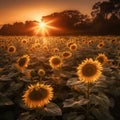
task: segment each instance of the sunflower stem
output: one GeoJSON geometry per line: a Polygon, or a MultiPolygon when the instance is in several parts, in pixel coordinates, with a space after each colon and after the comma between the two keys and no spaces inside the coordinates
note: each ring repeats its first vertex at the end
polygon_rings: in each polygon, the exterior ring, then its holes
{"type": "Polygon", "coordinates": [[[36,114],[38,119],[41,120],[43,119],[44,115],[41,114],[42,108],[36,108],[36,114]]]}
{"type": "MultiPolygon", "coordinates": [[[[88,81],[87,85],[86,96],[86,97],[89,101],[90,91],[90,83],[88,81]]],[[[87,105],[86,114],[87,120],[89,120],[89,109],[90,105],[88,101],[87,105]]]]}
{"type": "Polygon", "coordinates": [[[43,77],[39,76],[39,82],[42,82],[42,78],[43,77]]]}
{"type": "Polygon", "coordinates": [[[40,116],[40,109],[37,108],[35,109],[37,117],[39,118],[40,116]]]}
{"type": "Polygon", "coordinates": [[[9,59],[11,64],[12,64],[12,59],[13,59],[12,55],[13,54],[9,55],[9,59]]]}
{"type": "Polygon", "coordinates": [[[60,77],[60,68],[58,69],[54,69],[53,72],[56,77],[60,77]]]}

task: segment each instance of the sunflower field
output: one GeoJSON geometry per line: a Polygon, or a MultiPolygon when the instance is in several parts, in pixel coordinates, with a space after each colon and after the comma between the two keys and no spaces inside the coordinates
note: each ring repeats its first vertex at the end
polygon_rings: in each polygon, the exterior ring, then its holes
{"type": "Polygon", "coordinates": [[[13,36],[15,37],[8,36],[6,37],[0,36],[0,120],[120,120],[120,36],[76,36],[44,37],[30,36],[32,37],[24,36],[13,36]]]}

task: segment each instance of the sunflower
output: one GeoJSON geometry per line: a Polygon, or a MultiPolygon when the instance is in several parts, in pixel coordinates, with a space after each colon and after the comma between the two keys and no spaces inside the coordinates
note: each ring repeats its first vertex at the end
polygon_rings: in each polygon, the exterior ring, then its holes
{"type": "Polygon", "coordinates": [[[104,42],[100,42],[97,46],[97,48],[101,48],[106,44],[104,42]]]}
{"type": "Polygon", "coordinates": [[[92,45],[94,42],[95,41],[92,40],[88,41],[88,45],[92,45]]]}
{"type": "Polygon", "coordinates": [[[77,49],[77,44],[75,43],[73,44],[71,44],[69,48],[70,48],[71,51],[73,51],[77,49]]]}
{"type": "Polygon", "coordinates": [[[106,55],[101,53],[97,55],[99,56],[96,57],[96,61],[97,60],[103,65],[107,63],[108,59],[106,55]]]}
{"type": "Polygon", "coordinates": [[[7,50],[8,53],[11,54],[15,53],[16,51],[16,47],[14,46],[9,46],[7,50]]]}
{"type": "Polygon", "coordinates": [[[57,69],[61,67],[62,63],[62,58],[61,60],[60,56],[52,56],[49,60],[50,66],[55,69],[57,69]]]}
{"type": "Polygon", "coordinates": [[[45,74],[45,70],[43,69],[39,69],[38,72],[39,77],[40,76],[44,76],[45,74]]]}
{"type": "Polygon", "coordinates": [[[51,101],[49,100],[52,100],[53,96],[53,89],[50,85],[46,85],[38,83],[36,83],[36,84],[28,86],[28,90],[25,91],[23,97],[22,95],[24,103],[30,108],[32,108],[45,107],[43,106],[47,104],[51,101]]]}
{"type": "Polygon", "coordinates": [[[21,42],[23,44],[27,44],[28,40],[26,39],[22,39],[21,42]]]}
{"type": "Polygon", "coordinates": [[[34,43],[33,46],[36,50],[37,49],[41,47],[40,43],[34,43]]]}
{"type": "Polygon", "coordinates": [[[64,44],[65,43],[65,39],[61,39],[60,42],[64,44]]]}
{"type": "Polygon", "coordinates": [[[53,51],[54,53],[58,53],[59,52],[59,48],[54,48],[53,51]]]}
{"type": "Polygon", "coordinates": [[[20,70],[22,70],[27,67],[30,60],[29,56],[28,55],[24,55],[18,59],[17,64],[17,68],[20,70]]]}
{"type": "Polygon", "coordinates": [[[110,42],[110,43],[114,44],[112,43],[115,43],[116,40],[115,39],[111,39],[110,42]]]}
{"type": "Polygon", "coordinates": [[[100,77],[102,69],[102,66],[100,62],[96,60],[94,62],[92,58],[90,58],[85,60],[78,66],[77,71],[78,69],[77,73],[79,77],[79,79],[87,83],[90,82],[94,82],[95,81],[100,77]]]}
{"type": "Polygon", "coordinates": [[[48,50],[48,46],[45,45],[41,48],[43,48],[43,50],[47,51],[48,50]]]}
{"type": "Polygon", "coordinates": [[[73,54],[69,51],[64,51],[62,54],[62,58],[65,59],[67,59],[71,57],[72,55],[73,54]]]}
{"type": "Polygon", "coordinates": [[[67,45],[68,49],[73,43],[74,45],[74,42],[68,42],[67,45]]]}
{"type": "Polygon", "coordinates": [[[5,45],[0,45],[0,49],[5,49],[5,45]]]}
{"type": "Polygon", "coordinates": [[[30,50],[31,52],[35,51],[35,47],[31,47],[30,50]]]}

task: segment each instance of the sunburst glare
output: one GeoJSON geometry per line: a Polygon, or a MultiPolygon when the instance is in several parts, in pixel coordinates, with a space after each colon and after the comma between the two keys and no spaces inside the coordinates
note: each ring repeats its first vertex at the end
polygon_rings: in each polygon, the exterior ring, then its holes
{"type": "Polygon", "coordinates": [[[42,21],[39,23],[41,29],[44,29],[46,27],[46,23],[42,21]]]}
{"type": "Polygon", "coordinates": [[[51,29],[58,30],[60,29],[56,27],[51,25],[52,22],[53,24],[54,20],[46,21],[47,22],[40,20],[41,21],[37,23],[36,26],[35,28],[34,26],[35,34],[37,35],[41,34],[42,36],[49,35],[50,28],[51,29]]]}

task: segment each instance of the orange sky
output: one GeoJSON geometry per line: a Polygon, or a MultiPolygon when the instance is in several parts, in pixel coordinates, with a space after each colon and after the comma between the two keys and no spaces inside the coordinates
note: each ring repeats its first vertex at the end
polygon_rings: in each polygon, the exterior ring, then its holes
{"type": "Polygon", "coordinates": [[[104,1],[102,0],[0,0],[0,26],[1,24],[10,23],[18,22],[22,21],[23,22],[27,20],[40,20],[41,16],[47,15],[52,13],[55,12],[59,12],[65,10],[72,9],[76,9],[80,11],[85,14],[90,14],[91,10],[93,4],[99,1],[104,1]]]}

